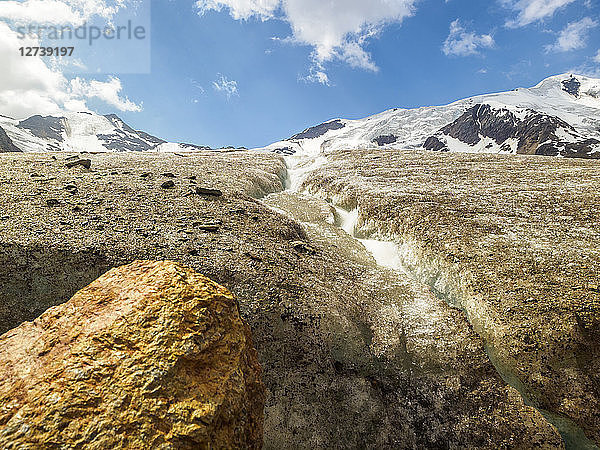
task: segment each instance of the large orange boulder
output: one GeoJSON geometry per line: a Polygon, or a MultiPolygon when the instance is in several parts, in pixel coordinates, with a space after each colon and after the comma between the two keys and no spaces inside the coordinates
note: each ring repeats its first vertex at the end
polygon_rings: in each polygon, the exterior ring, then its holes
{"type": "Polygon", "coordinates": [[[25,323],[0,337],[0,448],[129,448],[133,449],[148,448],[180,449],[191,448],[262,448],[263,412],[265,396],[257,354],[253,347],[249,327],[241,320],[236,301],[227,290],[192,270],[175,263],[140,261],[110,271],[74,296],[70,301],[49,310],[33,322],[25,323]]]}

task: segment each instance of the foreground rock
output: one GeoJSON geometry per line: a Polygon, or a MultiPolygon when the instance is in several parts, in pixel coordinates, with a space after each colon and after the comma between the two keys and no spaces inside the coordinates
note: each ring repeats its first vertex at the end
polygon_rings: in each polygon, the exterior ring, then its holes
{"type": "Polygon", "coordinates": [[[573,422],[596,444],[600,444],[600,247],[600,165],[592,161],[486,155],[435,155],[423,152],[349,151],[331,155],[327,164],[306,178],[303,188],[349,210],[358,209],[358,236],[385,236],[396,241],[405,267],[442,298],[464,311],[478,334],[484,338],[489,352],[505,378],[520,389],[528,400],[541,409],[559,426],[575,449],[590,444],[573,422]]]}
{"type": "Polygon", "coordinates": [[[331,207],[322,202],[316,206],[285,195],[263,198],[284,189],[285,165],[278,156],[249,152],[235,152],[223,154],[166,155],[148,154],[91,155],[91,171],[65,168],[62,155],[9,155],[0,157],[0,215],[7,217],[0,224],[0,324],[9,328],[61,302],[108,270],[136,259],[169,260],[181,262],[229,289],[239,299],[241,316],[250,324],[263,372],[266,393],[264,446],[268,449],[295,448],[501,448],[561,448],[556,431],[497,375],[485,357],[483,343],[461,314],[431,296],[428,290],[379,269],[363,247],[331,225],[331,207]],[[161,189],[165,172],[175,174],[173,189],[161,189]],[[218,191],[223,195],[196,194],[196,188],[218,191]],[[68,183],[78,186],[75,196],[64,189],[68,183]],[[49,209],[44,200],[55,198],[60,204],[49,209]]]}
{"type": "Polygon", "coordinates": [[[262,448],[264,390],[256,352],[253,348],[249,328],[240,318],[235,300],[227,290],[193,271],[175,263],[141,261],[111,271],[78,293],[67,303],[51,309],[32,323],[26,323],[0,337],[0,448],[262,448]]]}

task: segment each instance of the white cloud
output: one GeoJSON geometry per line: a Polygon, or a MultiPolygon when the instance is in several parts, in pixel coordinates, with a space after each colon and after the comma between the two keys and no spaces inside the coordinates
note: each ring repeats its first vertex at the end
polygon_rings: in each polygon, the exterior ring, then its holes
{"type": "Polygon", "coordinates": [[[553,16],[556,11],[574,2],[576,0],[499,0],[502,5],[515,11],[518,13],[516,19],[507,21],[506,25],[510,27],[521,27],[553,16]]]}
{"type": "Polygon", "coordinates": [[[583,48],[587,45],[587,38],[590,30],[598,26],[598,22],[588,17],[586,17],[579,21],[570,23],[560,32],[555,44],[546,46],[546,51],[566,52],[583,48]]]}
{"type": "Polygon", "coordinates": [[[325,86],[331,86],[329,77],[326,72],[313,68],[308,76],[304,76],[299,77],[299,80],[304,81],[310,83],[317,83],[321,84],[325,86]]]}
{"type": "Polygon", "coordinates": [[[55,24],[74,23],[78,24],[82,22],[84,18],[62,1],[28,1],[23,3],[14,1],[4,1],[0,3],[0,18],[17,22],[18,23],[50,23],[55,24]]]}
{"type": "Polygon", "coordinates": [[[21,1],[5,0],[0,2],[0,59],[3,67],[0,73],[0,114],[18,118],[22,118],[35,114],[58,114],[66,110],[88,110],[87,102],[91,99],[97,99],[121,111],[141,111],[141,106],[122,96],[122,83],[117,77],[110,77],[107,81],[89,80],[78,78],[69,80],[61,71],[58,65],[51,66],[40,57],[21,57],[17,50],[24,46],[40,46],[38,40],[30,37],[20,38],[11,26],[26,24],[78,25],[94,17],[99,17],[109,21],[130,0],[27,0],[21,1]]]}
{"type": "Polygon", "coordinates": [[[329,85],[330,83],[328,76],[325,72],[319,71],[317,71],[310,75],[313,77],[311,81],[315,81],[321,84],[325,85],[329,85]]]}
{"type": "Polygon", "coordinates": [[[230,9],[230,13],[233,18],[237,20],[244,19],[246,20],[253,16],[266,20],[272,18],[280,3],[280,0],[233,0],[229,1],[213,0],[201,0],[196,2],[198,8],[201,15],[210,10],[221,11],[224,7],[230,9]]]}
{"type": "Polygon", "coordinates": [[[233,96],[237,96],[239,95],[237,82],[234,80],[230,80],[226,77],[222,75],[219,75],[216,81],[213,82],[213,87],[216,91],[224,93],[229,100],[233,96]]]}
{"type": "Polygon", "coordinates": [[[72,24],[79,25],[93,17],[96,16],[106,19],[112,18],[125,4],[125,0],[113,0],[109,3],[105,0],[27,0],[23,1],[5,0],[0,2],[0,18],[22,24],[38,23],[39,24],[72,24]]]}
{"type": "Polygon", "coordinates": [[[109,77],[108,81],[104,82],[93,80],[88,81],[78,78],[76,78],[70,81],[70,93],[72,98],[77,99],[81,99],[85,98],[89,99],[94,98],[101,100],[107,104],[116,108],[121,111],[139,112],[143,108],[131,101],[126,97],[121,97],[122,85],[121,81],[115,77],[109,77]]]}
{"type": "Polygon", "coordinates": [[[206,92],[206,91],[202,85],[197,81],[193,79],[190,80],[191,84],[194,88],[200,95],[204,95],[206,92]]]}
{"type": "Polygon", "coordinates": [[[484,48],[490,48],[494,46],[494,40],[492,36],[488,34],[481,35],[477,35],[473,32],[468,32],[460,23],[459,19],[457,19],[451,23],[449,34],[442,47],[443,53],[448,56],[466,56],[479,54],[479,49],[484,48]]]}
{"type": "Polygon", "coordinates": [[[87,110],[87,99],[96,98],[120,110],[133,111],[139,111],[140,107],[126,98],[121,98],[120,93],[122,88],[120,80],[112,78],[105,82],[95,80],[87,81],[78,78],[70,81],[58,70],[50,67],[39,57],[21,57],[17,49],[23,46],[35,46],[40,44],[34,39],[20,40],[17,35],[7,24],[0,22],[0,60],[3,66],[0,72],[0,114],[18,118],[23,118],[35,114],[57,114],[65,110],[87,110]]]}
{"type": "Polygon", "coordinates": [[[355,67],[376,72],[377,67],[364,47],[368,39],[376,36],[386,24],[400,22],[405,18],[413,14],[418,0],[255,0],[197,0],[196,5],[201,15],[211,10],[219,11],[226,8],[234,19],[247,19],[254,17],[262,20],[279,19],[288,22],[292,31],[291,37],[283,41],[312,46],[313,52],[314,70],[324,74],[323,63],[334,60],[341,60],[355,67]]]}
{"type": "Polygon", "coordinates": [[[600,50],[598,50],[595,55],[588,57],[586,61],[580,65],[576,67],[571,68],[568,72],[575,73],[587,76],[594,78],[600,78],[600,50]]]}

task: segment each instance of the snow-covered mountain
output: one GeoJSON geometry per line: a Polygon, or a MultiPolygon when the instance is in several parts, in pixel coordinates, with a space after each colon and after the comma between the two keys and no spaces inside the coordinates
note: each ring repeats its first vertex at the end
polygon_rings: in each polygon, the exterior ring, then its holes
{"type": "Polygon", "coordinates": [[[440,151],[510,153],[592,158],[600,158],[600,80],[572,74],[564,74],[548,78],[533,88],[520,88],[509,92],[476,96],[444,106],[425,107],[414,109],[394,109],[360,120],[336,119],[308,129],[286,140],[269,145],[263,149],[285,155],[300,154],[316,154],[343,149],[358,148],[425,149],[440,151]]]}
{"type": "MultiPolygon", "coordinates": [[[[286,155],[300,154],[313,155],[342,149],[359,148],[424,149],[438,151],[483,152],[548,155],[569,157],[600,158],[600,80],[572,74],[564,74],[548,78],[533,88],[520,88],[509,92],[476,96],[444,106],[425,107],[414,109],[394,109],[360,120],[336,119],[305,130],[289,138],[260,149],[286,155]]],[[[33,116],[22,121],[0,116],[0,152],[15,152],[72,151],[76,152],[137,151],[169,152],[207,150],[211,148],[190,144],[170,143],[144,132],[135,130],[114,114],[102,116],[87,111],[56,116],[33,116]]]]}
{"type": "Polygon", "coordinates": [[[67,113],[61,116],[44,116],[36,115],[21,121],[2,116],[0,116],[0,152],[16,151],[29,152],[62,151],[84,152],[143,151],[171,152],[201,150],[210,148],[187,144],[170,143],[142,131],[134,130],[114,114],[106,115],[100,115],[88,112],[78,112],[76,113],[67,113]]]}

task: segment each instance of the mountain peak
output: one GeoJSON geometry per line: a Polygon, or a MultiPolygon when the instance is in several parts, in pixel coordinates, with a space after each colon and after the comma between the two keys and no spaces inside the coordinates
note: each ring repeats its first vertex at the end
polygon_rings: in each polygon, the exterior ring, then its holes
{"type": "Polygon", "coordinates": [[[23,120],[18,121],[4,117],[0,119],[0,126],[17,149],[28,152],[63,151],[86,152],[131,151],[154,151],[166,141],[141,131],[136,131],[115,114],[109,114],[104,116],[88,111],[79,112],[67,112],[59,116],[50,115],[46,116],[35,115],[23,120]]]}
{"type": "MultiPolygon", "coordinates": [[[[565,73],[546,78],[530,90],[537,91],[542,95],[556,95],[557,92],[564,92],[576,98],[584,98],[600,99],[600,79],[588,77],[583,75],[572,73],[565,73]]],[[[596,107],[600,108],[600,101],[596,107]]]]}

